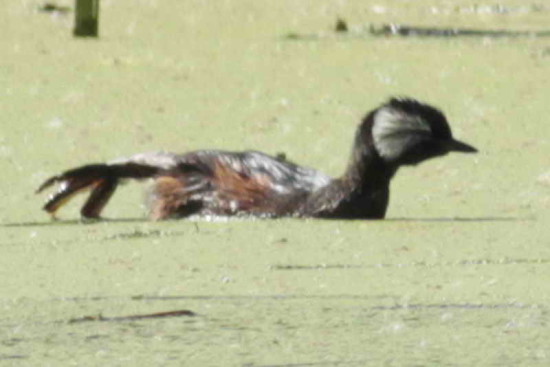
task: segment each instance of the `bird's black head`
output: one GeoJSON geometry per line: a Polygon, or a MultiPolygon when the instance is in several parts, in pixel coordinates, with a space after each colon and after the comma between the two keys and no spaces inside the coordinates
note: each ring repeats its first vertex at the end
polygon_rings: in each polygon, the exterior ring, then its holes
{"type": "Polygon", "coordinates": [[[467,144],[454,139],[446,118],[442,112],[436,108],[409,98],[392,98],[386,103],[379,107],[372,115],[372,138],[375,148],[380,156],[386,163],[397,166],[402,165],[414,165],[431,158],[444,155],[452,151],[469,153],[478,152],[475,148],[467,144]]]}

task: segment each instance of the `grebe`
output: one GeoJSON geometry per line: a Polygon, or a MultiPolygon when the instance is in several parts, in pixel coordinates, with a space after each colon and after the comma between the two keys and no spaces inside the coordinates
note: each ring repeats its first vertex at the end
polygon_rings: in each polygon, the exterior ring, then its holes
{"type": "Polygon", "coordinates": [[[447,119],[440,110],[410,98],[393,98],[366,115],[357,129],[350,161],[343,175],[333,179],[315,170],[299,166],[289,161],[282,155],[273,157],[257,151],[231,152],[216,150],[200,150],[179,155],[165,152],[143,153],[108,163],[90,164],[66,171],[47,180],[38,188],[37,193],[58,182],[58,190],[49,197],[43,209],[54,216],[57,210],[77,193],[87,190],[92,192],[80,211],[83,218],[98,218],[120,182],[126,179],[153,179],[153,184],[148,194],[149,217],[154,220],[201,215],[280,217],[286,216],[355,219],[384,219],[388,204],[390,181],[400,166],[411,165],[452,152],[477,153],[477,149],[453,138],[447,119]]]}

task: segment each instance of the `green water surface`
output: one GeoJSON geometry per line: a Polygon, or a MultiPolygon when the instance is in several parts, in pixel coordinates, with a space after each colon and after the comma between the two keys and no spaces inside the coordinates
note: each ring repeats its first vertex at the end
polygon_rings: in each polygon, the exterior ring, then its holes
{"type": "MultiPolygon", "coordinates": [[[[100,39],[74,39],[71,35],[73,14],[40,13],[39,0],[13,0],[0,5],[0,223],[0,365],[37,366],[550,366],[550,102],[550,38],[416,38],[372,37],[368,25],[394,22],[425,26],[548,31],[550,7],[546,2],[501,1],[497,4],[462,1],[209,1],[145,0],[101,1],[100,39]],[[361,116],[391,95],[409,95],[438,106],[446,112],[456,136],[481,150],[476,156],[456,154],[399,171],[393,183],[389,213],[386,221],[260,220],[148,222],[142,206],[143,186],[132,184],[120,188],[104,213],[109,221],[82,223],[77,219],[81,197],[60,210],[60,221],[52,222],[40,208],[45,197],[32,193],[46,177],[73,166],[153,150],[184,151],[203,148],[256,149],[272,154],[283,151],[294,161],[338,176],[346,162],[354,130],[361,116]],[[123,317],[177,310],[192,310],[197,316],[128,320],[123,317]],[[332,29],[338,18],[346,19],[350,32],[337,35],[332,29]]],[[[56,3],[73,7],[70,0],[56,3]]]]}

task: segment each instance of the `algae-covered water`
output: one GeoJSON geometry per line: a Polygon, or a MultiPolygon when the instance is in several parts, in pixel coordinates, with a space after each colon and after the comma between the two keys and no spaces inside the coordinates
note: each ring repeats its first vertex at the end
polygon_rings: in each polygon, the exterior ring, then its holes
{"type": "MultiPolygon", "coordinates": [[[[550,123],[550,37],[374,37],[368,27],[392,22],[410,25],[491,30],[548,31],[550,6],[544,2],[505,1],[473,4],[466,1],[174,1],[101,1],[100,39],[74,39],[71,35],[73,13],[39,11],[41,0],[15,0],[0,5],[0,172],[0,365],[29,366],[154,366],[547,366],[550,362],[550,123]],[[392,184],[392,197],[386,221],[258,220],[148,222],[141,204],[143,187],[133,184],[120,188],[106,210],[107,222],[82,223],[78,220],[79,198],[60,211],[60,220],[54,223],[39,209],[45,197],[32,193],[46,177],[73,166],[158,149],[180,152],[199,148],[256,149],[269,153],[284,152],[293,160],[337,176],[343,169],[356,123],[364,114],[391,95],[411,95],[445,110],[456,136],[480,149],[476,156],[453,155],[400,171],[392,184]],[[348,33],[333,32],[338,18],[348,23],[348,33]],[[185,311],[160,318],[159,313],[174,311],[185,311]]],[[[72,2],[59,0],[56,5],[73,6],[72,2]]]]}

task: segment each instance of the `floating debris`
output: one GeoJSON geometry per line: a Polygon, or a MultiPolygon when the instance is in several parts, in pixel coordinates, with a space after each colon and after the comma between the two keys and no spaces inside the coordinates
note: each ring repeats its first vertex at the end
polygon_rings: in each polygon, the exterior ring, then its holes
{"type": "Polygon", "coordinates": [[[303,34],[292,32],[291,32],[283,36],[284,39],[293,40],[319,40],[323,37],[317,34],[303,34]]]}
{"type": "Polygon", "coordinates": [[[431,263],[423,261],[415,261],[407,263],[383,263],[361,264],[342,264],[338,263],[332,264],[276,264],[270,266],[270,270],[278,271],[329,270],[349,270],[375,268],[399,268],[422,267],[431,268],[440,267],[463,266],[488,266],[509,265],[532,264],[542,265],[550,263],[550,258],[510,258],[488,259],[467,259],[456,261],[435,262],[431,263]]]}
{"type": "Polygon", "coordinates": [[[60,6],[54,3],[50,2],[47,2],[37,8],[41,12],[53,13],[62,14],[66,14],[72,11],[71,7],[65,6],[60,6]]]}
{"type": "Polygon", "coordinates": [[[477,14],[510,14],[517,13],[515,14],[537,13],[544,12],[549,9],[543,5],[538,4],[526,5],[511,7],[505,6],[501,4],[487,5],[482,5],[474,4],[476,5],[463,6],[459,6],[454,9],[456,13],[477,14]]]}
{"type": "Polygon", "coordinates": [[[108,236],[104,238],[105,240],[124,239],[122,240],[139,238],[162,237],[172,233],[158,230],[143,231],[139,229],[135,230],[130,232],[120,233],[113,235],[108,236]]]}
{"type": "Polygon", "coordinates": [[[343,19],[338,19],[336,24],[333,29],[333,32],[327,33],[322,32],[306,34],[294,32],[290,32],[282,37],[288,40],[311,41],[318,41],[330,39],[344,40],[349,39],[366,38],[370,36],[379,37],[389,37],[393,36],[406,37],[427,37],[440,38],[463,37],[496,38],[527,38],[550,37],[550,30],[521,30],[499,29],[482,29],[472,28],[415,26],[392,23],[388,23],[380,25],[375,25],[371,24],[367,29],[350,31],[348,24],[343,19]],[[343,36],[335,38],[335,33],[343,36]]]}
{"type": "Polygon", "coordinates": [[[371,25],[369,29],[370,34],[376,36],[391,36],[414,37],[489,37],[493,38],[506,37],[550,37],[550,30],[540,31],[498,30],[488,30],[468,28],[445,28],[433,27],[411,26],[392,23],[390,24],[384,24],[378,27],[371,25]]]}
{"type": "Polygon", "coordinates": [[[344,33],[348,32],[349,29],[346,21],[340,18],[339,18],[336,23],[335,27],[335,31],[339,33],[344,33]]]}
{"type": "Polygon", "coordinates": [[[178,317],[187,316],[192,317],[198,315],[192,311],[188,310],[178,310],[176,311],[172,311],[156,313],[146,314],[141,314],[125,316],[110,317],[106,317],[100,314],[93,316],[86,316],[78,318],[69,319],[68,323],[95,322],[107,322],[130,321],[146,319],[154,319],[161,318],[178,317]]]}

